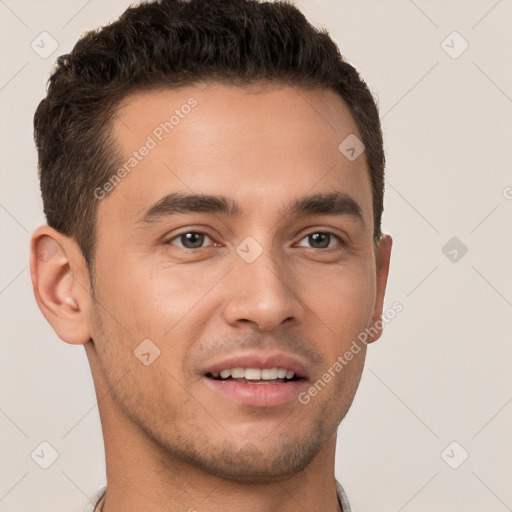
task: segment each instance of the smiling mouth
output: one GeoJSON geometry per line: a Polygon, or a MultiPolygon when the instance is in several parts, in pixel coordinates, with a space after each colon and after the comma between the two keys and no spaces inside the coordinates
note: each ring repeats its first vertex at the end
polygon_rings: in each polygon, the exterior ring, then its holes
{"type": "Polygon", "coordinates": [[[210,372],[205,375],[208,378],[216,381],[235,382],[242,384],[263,384],[261,385],[282,384],[302,380],[302,377],[298,375],[292,370],[285,368],[276,367],[272,368],[262,368],[264,369],[245,367],[235,367],[237,368],[224,369],[219,372],[210,372]]]}

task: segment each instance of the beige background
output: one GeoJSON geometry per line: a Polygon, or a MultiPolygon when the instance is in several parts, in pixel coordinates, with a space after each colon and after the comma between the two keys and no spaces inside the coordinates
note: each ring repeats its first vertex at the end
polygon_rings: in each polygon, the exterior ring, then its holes
{"type": "MultiPolygon", "coordinates": [[[[452,1],[400,0],[309,0],[297,2],[315,24],[326,26],[345,54],[362,72],[378,96],[383,119],[388,161],[384,227],[395,239],[386,305],[399,301],[405,308],[387,327],[383,338],[369,349],[368,361],[354,405],[341,427],[336,471],[356,512],[445,511],[512,511],[512,385],[510,332],[512,315],[512,114],[512,2],[508,0],[452,1]],[[459,246],[442,249],[453,236],[459,246]],[[462,258],[461,243],[469,250],[462,258]]],[[[43,221],[31,127],[34,108],[44,94],[46,80],[56,55],[69,51],[81,33],[117,17],[130,3],[125,0],[56,1],[0,0],[1,75],[0,301],[1,378],[0,409],[1,449],[0,512],[80,511],[104,479],[103,447],[95,398],[83,348],[62,343],[46,323],[33,300],[27,264],[29,233],[43,221]],[[59,457],[48,469],[42,469],[30,455],[44,440],[54,447],[59,457]],[[58,43],[58,49],[45,60],[30,47],[44,30],[58,43]]]]}

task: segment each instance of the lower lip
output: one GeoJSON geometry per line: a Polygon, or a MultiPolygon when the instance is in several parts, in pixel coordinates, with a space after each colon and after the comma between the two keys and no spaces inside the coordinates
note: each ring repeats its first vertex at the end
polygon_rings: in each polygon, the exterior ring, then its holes
{"type": "Polygon", "coordinates": [[[212,389],[230,399],[233,399],[243,404],[259,407],[266,407],[282,405],[298,399],[297,397],[306,384],[304,379],[282,383],[266,384],[261,384],[243,383],[231,380],[215,380],[204,376],[205,383],[212,389]]]}

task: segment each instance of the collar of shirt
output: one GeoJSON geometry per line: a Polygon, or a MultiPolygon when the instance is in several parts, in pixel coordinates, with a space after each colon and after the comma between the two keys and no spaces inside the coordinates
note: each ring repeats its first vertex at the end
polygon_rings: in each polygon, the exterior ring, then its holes
{"type": "MultiPolygon", "coordinates": [[[[348,499],[344,490],[340,483],[336,479],[336,488],[338,499],[339,504],[342,512],[351,512],[351,508],[348,499]]],[[[95,512],[98,503],[105,492],[107,486],[101,486],[97,491],[90,501],[83,510],[83,512],[95,512]]]]}

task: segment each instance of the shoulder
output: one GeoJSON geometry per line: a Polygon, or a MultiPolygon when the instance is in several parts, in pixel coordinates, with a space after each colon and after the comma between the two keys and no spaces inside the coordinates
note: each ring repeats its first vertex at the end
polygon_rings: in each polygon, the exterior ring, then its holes
{"type": "Polygon", "coordinates": [[[99,488],[91,498],[89,502],[87,504],[82,511],[83,512],[94,512],[94,510],[97,504],[104,493],[106,488],[105,484],[99,488]]]}
{"type": "Polygon", "coordinates": [[[338,499],[342,512],[351,512],[351,508],[348,499],[344,490],[340,483],[336,480],[336,487],[338,499]]]}

